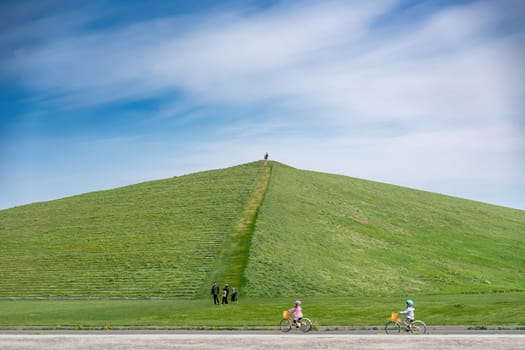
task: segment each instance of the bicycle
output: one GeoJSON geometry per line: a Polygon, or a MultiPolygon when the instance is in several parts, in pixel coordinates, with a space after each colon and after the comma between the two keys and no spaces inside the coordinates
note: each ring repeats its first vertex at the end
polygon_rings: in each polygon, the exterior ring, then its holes
{"type": "Polygon", "coordinates": [[[396,312],[392,312],[391,316],[391,320],[386,323],[385,328],[385,334],[399,334],[403,328],[407,332],[413,334],[426,334],[427,330],[427,325],[423,321],[419,320],[415,320],[408,324],[408,326],[403,323],[399,318],[399,314],[396,312]]]}
{"type": "MultiPolygon", "coordinates": [[[[283,311],[283,318],[280,322],[280,330],[283,332],[288,332],[293,328],[291,327],[296,327],[296,325],[289,311],[283,311]]],[[[310,331],[312,328],[312,323],[310,319],[308,318],[303,317],[299,322],[300,322],[300,326],[298,328],[305,333],[310,331]]]]}

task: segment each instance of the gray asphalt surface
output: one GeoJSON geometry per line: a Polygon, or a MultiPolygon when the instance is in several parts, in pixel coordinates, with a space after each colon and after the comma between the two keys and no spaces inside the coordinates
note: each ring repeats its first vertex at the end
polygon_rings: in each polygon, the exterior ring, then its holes
{"type": "Polygon", "coordinates": [[[108,349],[211,349],[216,350],[293,348],[294,349],[385,349],[392,350],[401,349],[405,350],[428,349],[458,349],[462,350],[475,349],[525,349],[525,334],[457,334],[449,335],[439,334],[419,336],[407,335],[399,335],[393,336],[383,335],[334,333],[318,333],[314,332],[306,334],[296,333],[285,334],[273,332],[222,332],[210,333],[206,332],[168,333],[149,333],[143,334],[121,333],[116,334],[95,332],[94,333],[46,334],[0,334],[0,350],[15,350],[52,349],[56,350],[69,349],[91,350],[108,349]]]}

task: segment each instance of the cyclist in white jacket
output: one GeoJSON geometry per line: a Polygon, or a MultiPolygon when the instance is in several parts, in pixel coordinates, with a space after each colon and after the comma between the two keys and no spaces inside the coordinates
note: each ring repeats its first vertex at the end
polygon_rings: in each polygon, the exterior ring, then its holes
{"type": "Polygon", "coordinates": [[[407,300],[406,303],[406,307],[405,311],[399,311],[399,314],[405,315],[403,322],[408,330],[410,324],[414,321],[415,317],[415,313],[414,302],[411,300],[407,300]]]}

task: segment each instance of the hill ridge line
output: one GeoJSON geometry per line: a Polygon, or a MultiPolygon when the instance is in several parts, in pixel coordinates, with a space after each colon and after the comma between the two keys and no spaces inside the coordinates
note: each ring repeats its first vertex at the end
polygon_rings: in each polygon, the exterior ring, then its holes
{"type": "MultiPolygon", "coordinates": [[[[248,261],[251,242],[259,210],[263,203],[271,176],[272,165],[268,160],[260,161],[262,170],[257,176],[251,193],[246,202],[236,223],[235,223],[231,232],[227,234],[222,248],[215,263],[216,268],[211,272],[211,276],[214,281],[222,281],[221,286],[227,283],[232,287],[240,291],[245,284],[245,278],[244,274],[248,261]]],[[[206,280],[204,289],[206,296],[209,292],[208,287],[210,280],[206,280]]]]}

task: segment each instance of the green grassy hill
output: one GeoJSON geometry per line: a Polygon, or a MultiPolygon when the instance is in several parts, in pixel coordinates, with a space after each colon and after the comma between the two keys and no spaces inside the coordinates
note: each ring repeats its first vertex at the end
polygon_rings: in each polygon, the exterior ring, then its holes
{"type": "Polygon", "coordinates": [[[347,177],[295,169],[276,162],[254,162],[225,169],[203,172],[0,211],[0,298],[140,298],[207,297],[213,280],[240,288],[242,296],[363,296],[507,292],[525,290],[525,212],[421,191],[347,177]]]}

